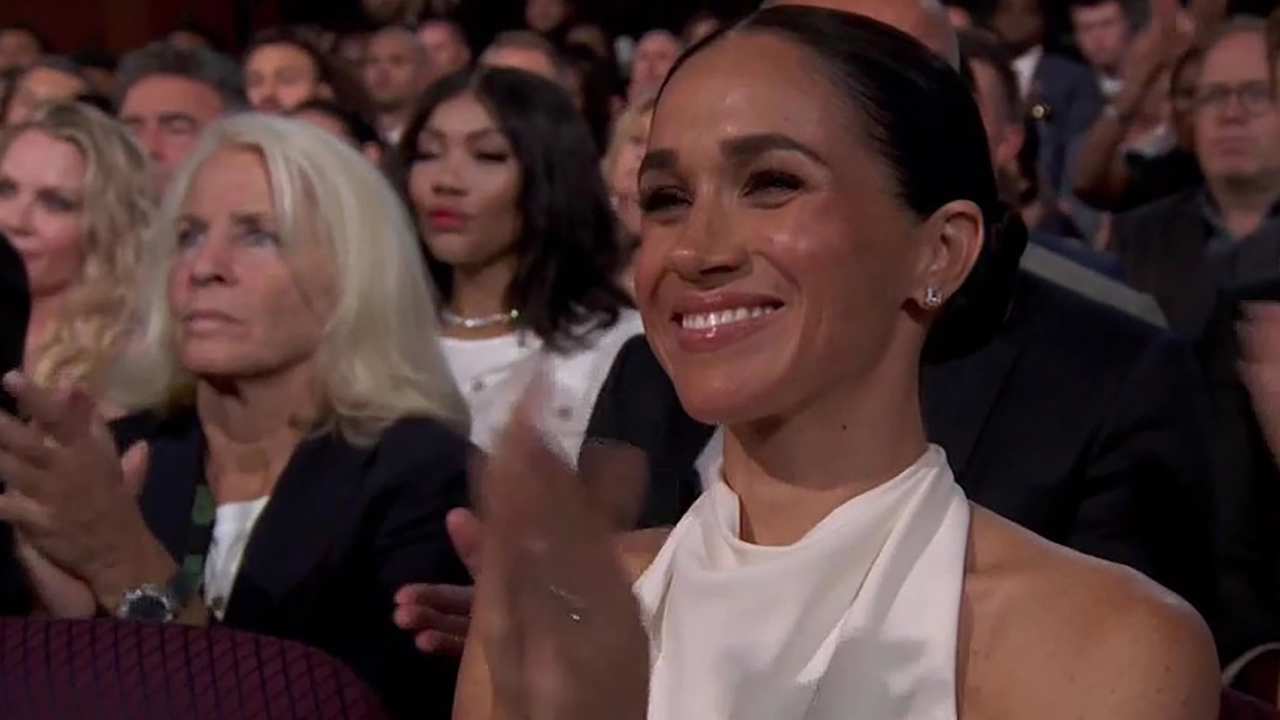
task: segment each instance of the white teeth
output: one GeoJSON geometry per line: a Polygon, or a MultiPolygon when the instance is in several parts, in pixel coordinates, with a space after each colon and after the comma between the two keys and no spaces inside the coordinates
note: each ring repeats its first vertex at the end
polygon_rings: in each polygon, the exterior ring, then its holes
{"type": "Polygon", "coordinates": [[[681,324],[684,329],[695,330],[705,330],[729,325],[763,317],[776,311],[773,307],[762,306],[749,308],[745,307],[709,313],[686,314],[681,316],[681,324]]]}

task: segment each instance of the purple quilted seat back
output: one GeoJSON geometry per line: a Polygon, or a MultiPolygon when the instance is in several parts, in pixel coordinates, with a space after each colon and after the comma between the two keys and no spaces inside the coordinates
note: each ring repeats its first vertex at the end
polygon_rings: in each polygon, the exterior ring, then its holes
{"type": "Polygon", "coordinates": [[[64,621],[33,618],[0,618],[0,716],[8,720],[86,720],[100,718],[150,720],[258,719],[383,720],[387,717],[373,693],[348,668],[321,652],[298,643],[221,628],[202,629],[183,626],[128,623],[105,619],[64,621]]]}

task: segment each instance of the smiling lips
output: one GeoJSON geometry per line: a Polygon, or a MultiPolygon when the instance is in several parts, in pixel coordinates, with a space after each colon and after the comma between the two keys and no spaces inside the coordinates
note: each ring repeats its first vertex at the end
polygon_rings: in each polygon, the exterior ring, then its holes
{"type": "Polygon", "coordinates": [[[737,343],[767,327],[786,306],[777,299],[756,296],[693,298],[686,302],[677,304],[677,310],[670,316],[677,342],[682,350],[693,353],[713,352],[737,343]]]}

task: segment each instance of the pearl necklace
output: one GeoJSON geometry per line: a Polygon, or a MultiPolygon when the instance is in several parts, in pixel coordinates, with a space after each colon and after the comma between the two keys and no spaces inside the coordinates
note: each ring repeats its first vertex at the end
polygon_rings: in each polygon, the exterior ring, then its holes
{"type": "Polygon", "coordinates": [[[484,329],[500,325],[505,325],[513,323],[521,316],[517,309],[482,317],[474,318],[460,316],[445,308],[441,313],[441,318],[446,325],[452,327],[458,327],[470,330],[484,329]]]}

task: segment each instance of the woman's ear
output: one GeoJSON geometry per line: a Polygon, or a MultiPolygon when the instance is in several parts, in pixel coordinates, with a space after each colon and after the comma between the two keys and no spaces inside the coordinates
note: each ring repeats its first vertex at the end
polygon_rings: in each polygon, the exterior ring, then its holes
{"type": "Polygon", "coordinates": [[[957,200],[943,205],[924,223],[920,230],[923,235],[923,247],[922,260],[913,297],[919,306],[930,311],[937,310],[958,291],[973,268],[981,252],[985,237],[982,212],[975,203],[965,200],[957,200]]]}

